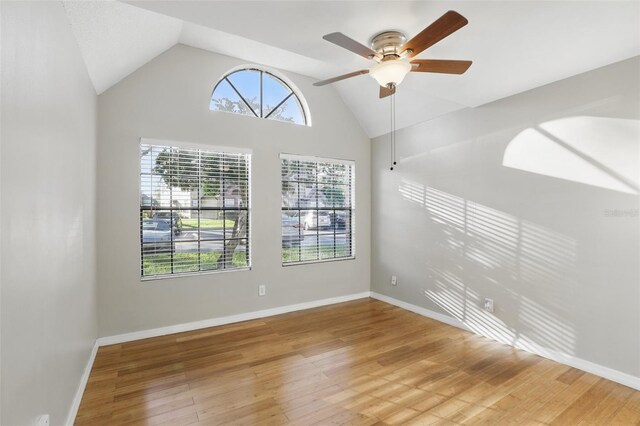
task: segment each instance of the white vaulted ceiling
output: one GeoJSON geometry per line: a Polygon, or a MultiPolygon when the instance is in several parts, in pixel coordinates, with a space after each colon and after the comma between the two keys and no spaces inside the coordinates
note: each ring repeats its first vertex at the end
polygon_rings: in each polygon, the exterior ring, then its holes
{"type": "MultiPolygon", "coordinates": [[[[398,128],[406,127],[461,108],[473,107],[640,54],[640,3],[603,1],[469,1],[428,2],[424,1],[287,1],[283,2],[261,1],[132,1],[125,3],[114,1],[65,2],[69,18],[97,92],[102,92],[151,59],[177,43],[189,45],[321,79],[368,67],[373,63],[323,40],[323,34],[339,31],[365,44],[376,33],[389,29],[401,30],[411,37],[452,8],[470,20],[468,25],[421,54],[418,58],[459,59],[473,60],[473,65],[465,75],[410,74],[398,89],[396,100],[398,128]]],[[[389,131],[389,100],[378,100],[378,86],[372,78],[363,75],[333,85],[371,138],[389,131]]],[[[309,90],[331,90],[328,86],[309,90]]]]}
{"type": "Polygon", "coordinates": [[[178,42],[182,29],[182,20],[152,12],[115,1],[65,1],[64,5],[74,34],[77,40],[90,76],[97,92],[100,94],[135,70],[178,42]]]}

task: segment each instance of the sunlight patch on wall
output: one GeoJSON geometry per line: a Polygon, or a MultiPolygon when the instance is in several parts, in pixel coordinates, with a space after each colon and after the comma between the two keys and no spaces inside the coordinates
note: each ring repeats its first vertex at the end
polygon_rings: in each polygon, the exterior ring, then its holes
{"type": "Polygon", "coordinates": [[[637,194],[640,187],[640,120],[586,116],[576,116],[546,122],[521,132],[508,144],[503,157],[503,165],[511,168],[627,193],[637,194]]]}
{"type": "Polygon", "coordinates": [[[410,180],[405,178],[401,178],[400,183],[398,190],[402,197],[408,201],[421,207],[424,207],[424,201],[425,189],[423,184],[416,182],[410,180]]]}
{"type": "Polygon", "coordinates": [[[534,351],[543,348],[564,353],[574,353],[576,343],[569,306],[572,301],[566,299],[567,288],[577,289],[576,260],[577,244],[575,240],[555,231],[498,210],[422,184],[403,177],[397,189],[406,202],[423,207],[431,223],[430,244],[437,246],[445,262],[426,262],[427,279],[423,290],[426,297],[475,332],[505,343],[534,351]],[[493,295],[499,306],[506,304],[517,307],[515,317],[501,317],[499,311],[492,315],[482,309],[482,301],[488,294],[493,295]]]}

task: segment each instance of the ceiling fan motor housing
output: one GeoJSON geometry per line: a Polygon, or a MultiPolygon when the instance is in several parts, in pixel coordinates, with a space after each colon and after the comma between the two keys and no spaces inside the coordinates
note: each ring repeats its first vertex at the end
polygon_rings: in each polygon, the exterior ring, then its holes
{"type": "Polygon", "coordinates": [[[402,52],[401,48],[406,42],[406,36],[402,33],[398,31],[385,31],[374,36],[370,41],[371,48],[380,54],[384,57],[391,55],[398,57],[402,52]]]}
{"type": "Polygon", "coordinates": [[[314,83],[315,86],[321,86],[364,74],[368,74],[380,84],[380,97],[384,98],[392,94],[392,89],[399,85],[409,72],[456,74],[463,74],[471,65],[472,61],[420,59],[409,60],[468,24],[468,20],[457,12],[450,10],[408,41],[404,33],[396,30],[388,30],[374,35],[369,41],[370,48],[339,32],[333,32],[322,37],[326,40],[360,56],[377,62],[374,66],[368,69],[364,69],[314,83]]]}

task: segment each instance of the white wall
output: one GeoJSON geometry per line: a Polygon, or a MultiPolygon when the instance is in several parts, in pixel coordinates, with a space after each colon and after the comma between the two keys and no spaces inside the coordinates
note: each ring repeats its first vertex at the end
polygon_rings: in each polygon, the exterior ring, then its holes
{"type": "Polygon", "coordinates": [[[53,425],[64,424],[96,337],[95,216],[95,192],[96,96],[60,2],[1,2],[2,50],[1,196],[2,272],[1,316],[2,362],[2,425],[33,425],[38,414],[50,413],[53,425]]]}
{"type": "Polygon", "coordinates": [[[578,357],[634,376],[640,376],[640,220],[638,216],[640,177],[640,61],[637,57],[473,109],[453,113],[397,132],[399,165],[390,173],[388,135],[374,139],[372,153],[372,290],[459,319],[475,331],[510,344],[578,357]],[[495,298],[496,312],[491,316],[480,309],[484,297],[495,298]],[[398,287],[390,286],[390,275],[398,275],[398,287]]]}
{"type": "Polygon", "coordinates": [[[235,59],[178,44],[99,96],[98,130],[98,228],[99,336],[107,336],[356,293],[369,290],[370,256],[370,142],[333,89],[313,87],[310,78],[285,72],[308,100],[313,126],[307,127],[208,110],[210,96],[215,83],[226,71],[244,63],[235,59]],[[139,141],[141,137],[223,146],[234,146],[252,149],[252,271],[228,272],[140,282],[139,212],[139,141]],[[280,157],[280,152],[356,160],[356,260],[282,267],[280,255],[280,157]],[[258,297],[258,284],[267,284],[267,296],[258,297]]]}

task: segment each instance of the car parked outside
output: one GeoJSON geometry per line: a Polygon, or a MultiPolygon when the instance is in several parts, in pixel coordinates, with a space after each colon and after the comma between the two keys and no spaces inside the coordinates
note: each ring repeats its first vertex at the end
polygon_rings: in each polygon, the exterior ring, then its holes
{"type": "Polygon", "coordinates": [[[346,229],[347,215],[347,213],[343,211],[336,211],[335,213],[331,213],[330,215],[331,221],[331,225],[333,229],[339,229],[343,230],[346,229]]]}
{"type": "Polygon", "coordinates": [[[309,211],[303,215],[302,220],[303,225],[305,230],[329,227],[331,226],[331,219],[328,211],[309,211]]]}
{"type": "Polygon", "coordinates": [[[174,244],[172,236],[172,228],[169,220],[161,219],[148,219],[143,221],[142,233],[143,243],[143,251],[146,253],[162,254],[163,253],[171,253],[174,249],[174,244]]]}
{"type": "Polygon", "coordinates": [[[180,216],[178,212],[161,211],[163,212],[157,212],[153,214],[152,219],[158,219],[167,220],[171,219],[174,235],[179,236],[182,232],[182,221],[180,216]]]}
{"type": "Polygon", "coordinates": [[[294,247],[298,247],[304,239],[304,233],[300,232],[301,227],[298,215],[290,216],[284,213],[281,215],[282,235],[282,248],[294,247]]]}

